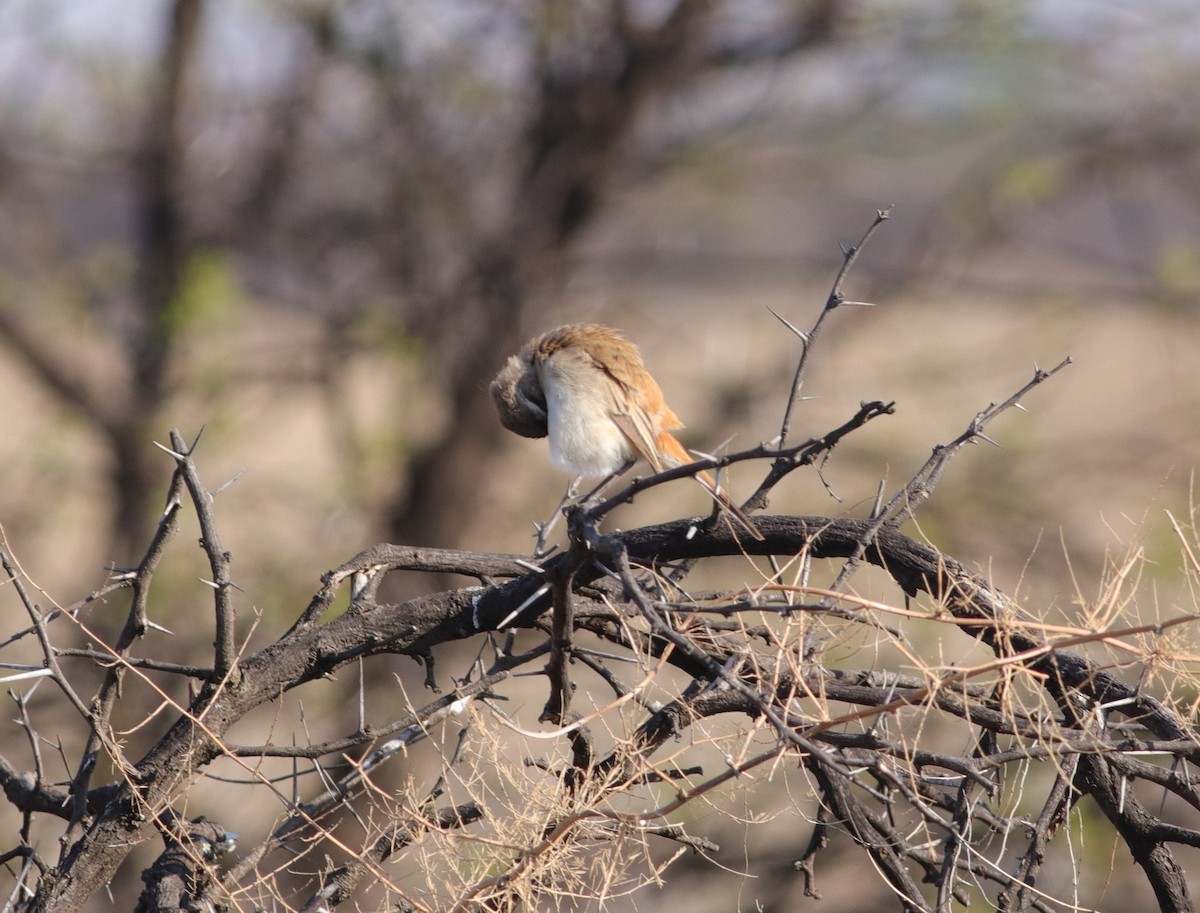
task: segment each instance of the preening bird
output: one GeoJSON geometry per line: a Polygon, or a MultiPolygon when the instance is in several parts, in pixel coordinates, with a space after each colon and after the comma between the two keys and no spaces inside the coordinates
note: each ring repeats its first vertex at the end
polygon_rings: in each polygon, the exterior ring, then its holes
{"type": "MultiPolygon", "coordinates": [[[[639,458],[645,460],[656,473],[694,460],[671,432],[684,426],[665,402],[659,385],[645,368],[639,349],[614,329],[596,325],[565,325],[534,338],[508,360],[489,388],[503,427],[529,438],[548,437],[551,457],[556,466],[582,477],[609,476],[624,471],[639,458]]],[[[710,474],[701,471],[694,478],[757,539],[764,538],[749,518],[726,497],[710,474]]]]}

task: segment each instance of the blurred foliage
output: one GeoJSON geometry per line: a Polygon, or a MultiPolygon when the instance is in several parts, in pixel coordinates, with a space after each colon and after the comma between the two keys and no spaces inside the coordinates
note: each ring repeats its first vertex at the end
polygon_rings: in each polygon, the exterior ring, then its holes
{"type": "Polygon", "coordinates": [[[1200,245],[1182,240],[1173,240],[1164,245],[1158,261],[1157,275],[1161,286],[1161,293],[1164,298],[1172,300],[1178,305],[1190,304],[1194,308],[1196,300],[1200,300],[1200,245]]]}
{"type": "Polygon", "coordinates": [[[231,329],[235,329],[233,317],[244,298],[238,284],[238,279],[225,252],[218,250],[198,250],[191,253],[185,263],[179,287],[164,318],[169,335],[184,333],[202,323],[222,323],[231,329]]]}
{"type": "Polygon", "coordinates": [[[996,184],[995,194],[998,204],[1023,209],[1029,209],[1053,200],[1063,192],[1068,176],[1065,172],[1065,165],[1058,157],[1038,156],[1024,159],[1018,159],[1007,163],[996,184]]]}

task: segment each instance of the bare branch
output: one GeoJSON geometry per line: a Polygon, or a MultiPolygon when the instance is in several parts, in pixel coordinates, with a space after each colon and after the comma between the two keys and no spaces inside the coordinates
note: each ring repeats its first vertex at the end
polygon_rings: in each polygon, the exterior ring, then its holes
{"type": "Polygon", "coordinates": [[[831,312],[844,303],[842,287],[850,271],[862,250],[875,232],[891,216],[891,206],[877,211],[875,218],[856,245],[843,249],[843,262],[824,305],[814,324],[802,337],[802,348],[778,436],[778,447],[785,448],[790,434],[793,411],[801,399],[804,377],[811,349],[816,342],[825,319],[831,312]]]}
{"type": "Polygon", "coordinates": [[[236,684],[239,674],[236,665],[236,611],[230,599],[230,590],[236,587],[230,576],[229,567],[231,556],[221,545],[213,506],[213,497],[200,480],[192,455],[197,441],[188,447],[177,430],[172,430],[170,437],[182,477],[188,489],[200,523],[201,535],[200,543],[208,559],[213,577],[211,584],[214,591],[216,635],[213,674],[215,679],[236,684]]]}

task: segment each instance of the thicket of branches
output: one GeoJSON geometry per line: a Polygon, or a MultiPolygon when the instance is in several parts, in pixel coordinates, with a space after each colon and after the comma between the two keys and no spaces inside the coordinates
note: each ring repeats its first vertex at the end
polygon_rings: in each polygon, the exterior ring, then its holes
{"type": "MultiPolygon", "coordinates": [[[[3,646],[37,640],[43,663],[15,672],[8,691],[29,744],[0,751],[0,783],[22,824],[1,855],[12,880],[6,902],[25,911],[79,911],[112,886],[142,879],[138,910],[359,908],[463,911],[596,905],[669,878],[684,854],[715,871],[737,866],[745,851],[716,844],[698,813],[782,784],[786,802],[808,818],[791,847],[792,879],[812,898],[859,890],[858,885],[822,881],[822,859],[839,847],[855,846],[904,911],[947,911],[975,903],[1006,910],[1075,910],[1088,864],[1076,845],[1079,817],[1094,810],[1088,847],[1110,841],[1132,858],[1163,911],[1193,910],[1183,859],[1200,844],[1200,792],[1191,773],[1200,741],[1179,696],[1197,684],[1175,623],[1130,627],[1122,619],[1134,563],[1119,565],[1080,629],[1050,625],[935,545],[903,531],[963,446],[991,440],[990,424],[1068,363],[1037,372],[1007,399],[983,408],[900,489],[857,518],[763,514],[775,488],[798,470],[814,471],[859,429],[896,411],[890,402],[870,402],[822,435],[795,441],[791,426],[808,362],[827,317],[848,306],[841,285],[862,244],[852,248],[816,323],[797,334],[801,353],[778,440],[630,483],[610,498],[570,508],[565,549],[539,558],[378,544],[333,570],[283,633],[264,630],[244,606],[254,581],[234,572],[218,523],[219,504],[237,491],[202,481],[200,450],[175,431],[163,449],[175,465],[162,516],[140,563],[72,606],[49,608],[27,581],[8,542],[2,552],[6,581],[30,616],[3,646]],[[154,578],[187,512],[196,514],[212,592],[212,664],[197,668],[170,662],[156,634],[154,578]],[[610,510],[675,478],[734,465],[766,468],[748,504],[765,539],[752,542],[718,514],[619,532],[604,529],[610,510]],[[438,696],[424,703],[398,687],[393,711],[361,702],[355,714],[330,704],[324,721],[337,733],[316,737],[306,716],[292,726],[284,708],[299,700],[316,707],[335,676],[389,654],[416,658],[438,696]],[[392,605],[375,600],[382,579],[397,573],[466,576],[474,582],[392,605]],[[112,605],[119,590],[131,594],[123,628],[106,637],[97,608],[112,605]],[[867,598],[856,584],[871,565],[890,578],[893,599],[867,598]],[[46,732],[39,717],[65,702],[73,708],[74,732],[46,732]],[[200,790],[216,781],[234,796],[214,818],[200,790]],[[135,757],[126,746],[150,730],[149,748],[135,757]],[[240,724],[256,719],[254,743],[239,742],[240,724]],[[423,745],[432,748],[430,765],[409,764],[423,745]],[[991,656],[966,663],[977,640],[991,656]]],[[[1191,519],[1177,528],[1192,576],[1200,571],[1187,539],[1191,519]]]]}

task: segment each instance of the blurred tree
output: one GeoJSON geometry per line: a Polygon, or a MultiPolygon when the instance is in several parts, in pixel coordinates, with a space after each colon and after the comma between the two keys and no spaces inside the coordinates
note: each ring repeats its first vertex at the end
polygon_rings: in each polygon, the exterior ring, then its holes
{"type": "Polygon", "coordinates": [[[1197,128],[1194,94],[1179,91],[1197,67],[1185,38],[1197,16],[1192,4],[1156,0],[1130,28],[1121,10],[1065,17],[1056,4],[892,3],[837,0],[645,0],[307,3],[230,5],[201,0],[171,0],[160,7],[166,27],[156,36],[141,14],[33,2],[5,8],[0,195],[9,229],[0,240],[0,344],[95,432],[107,458],[117,559],[127,561],[146,530],[152,432],[200,385],[193,330],[207,308],[270,302],[311,315],[325,332],[279,368],[262,367],[263,353],[234,354],[201,394],[210,413],[228,391],[253,383],[316,385],[327,394],[328,420],[350,455],[341,477],[361,478],[345,368],[358,352],[395,348],[420,361],[420,382],[405,399],[435,405],[419,435],[406,428],[403,481],[391,498],[375,499],[379,523],[398,539],[448,544],[461,540],[459,505],[475,499],[497,429],[482,392],[501,357],[544,321],[574,263],[567,258],[613,200],[613,190],[683,159],[678,150],[737,133],[742,138],[726,159],[770,144],[801,150],[792,171],[771,180],[822,185],[823,211],[803,215],[826,245],[824,213],[870,194],[870,206],[897,200],[915,229],[879,250],[893,277],[929,276],[969,248],[1036,242],[1085,255],[1175,302],[1198,286],[1194,238],[1197,128]],[[1079,198],[1108,200],[1129,262],[1119,262],[1097,219],[1077,219],[1079,198]],[[1159,227],[1156,202],[1132,190],[1152,168],[1176,187],[1170,227],[1159,227]],[[885,158],[902,164],[883,182],[878,173],[885,158]]]}
{"type": "MultiPolygon", "coordinates": [[[[109,452],[115,554],[128,559],[150,529],[154,472],[147,458],[155,421],[170,389],[171,357],[188,315],[180,311],[187,298],[181,293],[186,260],[191,243],[182,209],[183,152],[188,139],[183,116],[185,84],[200,38],[201,0],[175,0],[162,55],[146,87],[147,113],[141,139],[127,150],[132,179],[129,196],[136,211],[137,232],[133,243],[136,267],[128,292],[133,304],[116,324],[116,340],[124,358],[119,381],[104,384],[88,373],[91,366],[80,363],[76,347],[64,345],[52,322],[41,319],[35,301],[19,309],[11,302],[0,299],[0,334],[11,351],[23,358],[50,391],[97,430],[109,452]]],[[[78,293],[86,297],[98,291],[66,263],[51,263],[79,282],[78,293]]]]}
{"type": "MultiPolygon", "coordinates": [[[[134,268],[130,283],[106,292],[66,266],[75,253],[65,245],[41,265],[70,276],[102,313],[87,331],[118,340],[125,369],[101,385],[33,302],[4,301],[0,313],[4,342],[53,394],[99,431],[109,457],[116,547],[123,557],[146,536],[151,490],[150,443],[166,400],[190,379],[178,349],[192,316],[188,265],[208,249],[238,257],[245,286],[321,314],[327,329],[309,380],[333,384],[364,315],[385,301],[405,334],[426,352],[431,388],[444,397],[448,418],[411,458],[408,484],[388,512],[395,535],[405,540],[417,529],[428,543],[454,541],[460,514],[452,506],[475,496],[472,467],[496,429],[480,394],[500,355],[520,341],[531,312],[550,300],[562,273],[562,256],[599,209],[640,115],[650,101],[697,79],[709,68],[794,53],[831,40],[845,4],[838,0],[783,4],[752,35],[730,31],[720,4],[687,0],[661,7],[614,0],[576,5],[319,3],[274,12],[275,19],[250,25],[286,35],[288,49],[266,51],[273,73],[244,98],[221,94],[223,49],[210,44],[225,12],[201,0],[172,0],[159,63],[133,85],[123,104],[144,108],[141,138],[130,144],[117,135],[81,152],[84,167],[111,170],[114,156],[128,170],[134,268]]],[[[115,108],[102,114],[116,126],[123,120],[115,108]]]]}

